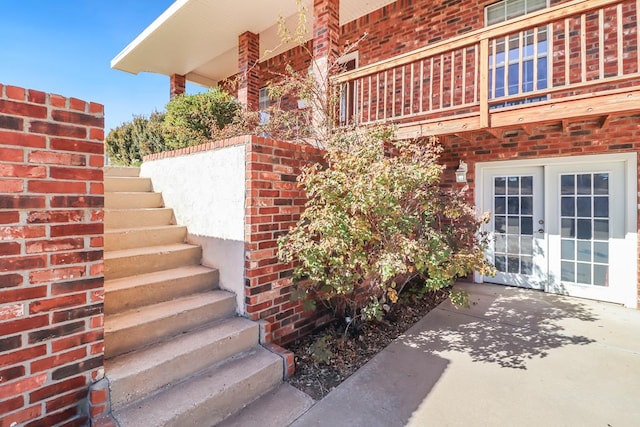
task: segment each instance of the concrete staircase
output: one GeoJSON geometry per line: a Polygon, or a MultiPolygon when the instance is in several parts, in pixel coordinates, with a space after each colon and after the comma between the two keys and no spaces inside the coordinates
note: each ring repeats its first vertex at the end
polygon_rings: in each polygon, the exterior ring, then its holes
{"type": "Polygon", "coordinates": [[[161,194],[152,192],[150,178],[140,178],[138,168],[105,168],[105,371],[110,383],[112,414],[121,426],[213,426],[281,383],[283,376],[283,360],[260,346],[258,324],[235,316],[235,295],[217,288],[218,271],[201,265],[201,247],[185,243],[187,227],[175,225],[173,210],[164,207],[161,194]]]}

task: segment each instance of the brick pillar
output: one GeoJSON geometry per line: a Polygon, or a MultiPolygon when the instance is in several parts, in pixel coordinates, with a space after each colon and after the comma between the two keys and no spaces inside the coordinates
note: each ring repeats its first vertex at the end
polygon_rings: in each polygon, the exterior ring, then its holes
{"type": "Polygon", "coordinates": [[[324,58],[330,61],[335,60],[338,54],[338,45],[340,32],[339,11],[340,0],[314,0],[313,42],[313,56],[316,61],[324,58]]]}
{"type": "Polygon", "coordinates": [[[86,409],[89,385],[103,377],[103,292],[103,164],[104,156],[103,105],[0,84],[0,425],[89,425],[86,409]]]}
{"type": "Polygon", "coordinates": [[[249,110],[256,110],[258,107],[260,83],[259,78],[258,62],[260,55],[259,35],[247,31],[239,36],[238,47],[238,68],[240,81],[238,88],[238,100],[249,110]]]}
{"type": "Polygon", "coordinates": [[[186,76],[177,74],[172,74],[170,78],[170,99],[185,93],[186,87],[186,76]]]}
{"type": "MultiPolygon", "coordinates": [[[[328,84],[329,82],[328,77],[330,64],[334,62],[338,56],[338,45],[340,32],[339,13],[340,0],[314,0],[313,21],[313,73],[324,97],[321,101],[322,105],[326,105],[326,101],[329,89],[328,84]]],[[[329,136],[325,133],[329,128],[327,121],[327,115],[331,106],[326,106],[323,111],[313,111],[313,122],[317,137],[323,140],[329,136]]]]}

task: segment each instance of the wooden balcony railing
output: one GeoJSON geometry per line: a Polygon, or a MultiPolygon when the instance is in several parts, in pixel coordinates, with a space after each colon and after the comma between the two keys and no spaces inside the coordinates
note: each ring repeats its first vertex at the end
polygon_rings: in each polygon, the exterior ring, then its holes
{"type": "Polygon", "coordinates": [[[575,0],[515,19],[478,30],[333,77],[333,87],[341,93],[340,123],[365,125],[389,121],[404,126],[416,126],[429,133],[452,133],[588,115],[601,115],[640,108],[640,75],[640,0],[575,0]],[[522,112],[535,106],[535,116],[525,117],[522,112]]]}

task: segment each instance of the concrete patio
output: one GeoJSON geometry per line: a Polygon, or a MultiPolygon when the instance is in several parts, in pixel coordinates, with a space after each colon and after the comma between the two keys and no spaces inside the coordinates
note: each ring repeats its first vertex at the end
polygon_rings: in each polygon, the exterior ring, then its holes
{"type": "Polygon", "coordinates": [[[442,304],[294,422],[292,426],[551,426],[640,426],[640,312],[609,304],[571,298],[514,288],[463,283],[456,286],[470,292],[471,308],[458,310],[448,302],[442,304]]]}

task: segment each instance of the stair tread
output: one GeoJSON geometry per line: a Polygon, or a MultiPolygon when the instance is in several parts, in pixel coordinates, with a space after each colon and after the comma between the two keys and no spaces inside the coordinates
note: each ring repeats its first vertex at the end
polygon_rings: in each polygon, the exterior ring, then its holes
{"type": "Polygon", "coordinates": [[[105,208],[105,212],[107,213],[113,211],[113,212],[117,212],[146,211],[156,211],[161,210],[172,211],[172,208],[164,207],[157,207],[155,208],[105,208]]]}
{"type": "Polygon", "coordinates": [[[200,265],[190,265],[166,270],[115,279],[105,280],[105,292],[107,293],[140,286],[151,285],[156,282],[168,280],[173,280],[203,274],[207,274],[216,270],[213,268],[207,267],[200,265]]]}
{"type": "Polygon", "coordinates": [[[150,178],[136,177],[104,176],[104,188],[105,192],[133,191],[140,192],[148,192],[153,190],[153,186],[150,178]]]}
{"type": "Polygon", "coordinates": [[[105,234],[114,234],[127,232],[140,231],[152,231],[170,229],[177,229],[179,228],[186,229],[186,226],[173,224],[166,225],[146,226],[136,227],[112,228],[105,230],[105,234]]]}
{"type": "Polygon", "coordinates": [[[170,225],[174,223],[174,216],[173,209],[166,207],[144,208],[116,208],[106,207],[104,216],[105,230],[124,228],[133,228],[139,226],[149,226],[170,225]]]}
{"type": "MultiPolygon", "coordinates": [[[[263,370],[272,367],[282,370],[282,362],[280,357],[259,346],[257,346],[238,357],[208,368],[193,375],[186,380],[163,390],[158,393],[114,411],[116,417],[122,426],[134,426],[138,425],[157,426],[175,424],[179,415],[192,413],[199,406],[207,403],[212,397],[232,388],[236,384],[242,383],[263,370]]],[[[218,420],[212,420],[214,424],[226,415],[226,410],[212,408],[216,413],[218,420]]]]}
{"type": "Polygon", "coordinates": [[[277,426],[289,426],[297,419],[314,405],[314,401],[310,396],[286,382],[282,382],[278,387],[263,395],[253,402],[220,423],[217,427],[254,427],[277,426]]]}
{"type": "Polygon", "coordinates": [[[191,250],[195,248],[199,248],[199,246],[186,243],[176,243],[172,244],[152,246],[147,246],[136,248],[108,251],[104,253],[104,260],[108,260],[120,258],[126,258],[130,257],[157,254],[174,252],[182,250],[191,250]]]}
{"type": "Polygon", "coordinates": [[[114,177],[139,177],[140,168],[134,167],[110,166],[105,166],[103,169],[105,176],[114,177]]]}
{"type": "MultiPolygon", "coordinates": [[[[158,365],[167,360],[193,351],[214,342],[236,334],[243,330],[257,327],[255,323],[247,319],[239,317],[234,317],[217,321],[202,328],[173,338],[163,342],[157,343],[145,348],[109,359],[105,363],[112,381],[131,375],[158,365]]],[[[257,343],[257,332],[256,334],[256,345],[257,343]]]]}
{"type": "Polygon", "coordinates": [[[146,177],[134,176],[126,176],[110,175],[106,175],[104,176],[105,180],[109,179],[110,180],[139,180],[150,181],[150,178],[146,177]]]}
{"type": "Polygon", "coordinates": [[[159,195],[163,194],[161,192],[149,191],[105,191],[104,193],[105,197],[112,194],[116,194],[135,195],[159,195]]]}
{"type": "Polygon", "coordinates": [[[227,299],[235,299],[235,295],[229,292],[220,290],[211,290],[213,291],[190,295],[163,302],[141,307],[120,313],[115,314],[105,317],[105,323],[104,327],[105,333],[126,329],[138,326],[144,323],[149,323],[178,315],[182,313],[227,299]]]}

